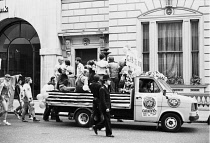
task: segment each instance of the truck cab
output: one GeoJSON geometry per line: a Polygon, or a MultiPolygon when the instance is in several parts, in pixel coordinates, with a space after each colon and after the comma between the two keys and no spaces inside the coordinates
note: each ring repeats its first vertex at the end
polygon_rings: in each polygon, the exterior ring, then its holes
{"type": "Polygon", "coordinates": [[[134,107],[134,121],[143,122],[152,122],[161,123],[162,128],[166,131],[178,131],[181,127],[181,126],[184,122],[188,122],[189,123],[198,119],[199,117],[197,113],[197,102],[195,99],[188,97],[180,95],[179,95],[173,91],[170,87],[165,81],[165,80],[161,78],[157,78],[149,76],[140,76],[135,78],[134,107]]]}

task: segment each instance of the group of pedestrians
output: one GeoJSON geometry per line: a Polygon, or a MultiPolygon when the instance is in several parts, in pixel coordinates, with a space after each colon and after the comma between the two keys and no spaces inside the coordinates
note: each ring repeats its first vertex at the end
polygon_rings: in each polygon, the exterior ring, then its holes
{"type": "MultiPolygon", "coordinates": [[[[32,95],[30,84],[32,83],[32,79],[29,77],[25,77],[25,79],[21,76],[19,76],[18,81],[15,87],[15,95],[18,99],[20,105],[14,110],[14,113],[20,120],[21,118],[23,122],[27,122],[27,120],[25,118],[26,113],[29,113],[30,116],[32,116],[28,118],[31,119],[34,121],[40,121],[40,120],[36,118],[35,113],[34,104],[33,100],[32,95]]],[[[6,74],[3,81],[0,85],[0,101],[2,105],[3,109],[3,110],[0,114],[0,116],[4,116],[3,123],[5,125],[12,125],[7,120],[8,109],[9,101],[11,94],[9,89],[10,85],[10,81],[11,77],[9,74],[6,74]]]]}

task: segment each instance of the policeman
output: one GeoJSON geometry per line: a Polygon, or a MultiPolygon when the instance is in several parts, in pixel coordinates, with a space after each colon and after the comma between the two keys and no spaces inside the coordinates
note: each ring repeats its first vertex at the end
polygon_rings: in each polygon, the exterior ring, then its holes
{"type": "Polygon", "coordinates": [[[112,134],[111,124],[110,117],[111,104],[110,95],[108,88],[108,87],[111,83],[111,81],[109,75],[104,75],[102,79],[103,83],[103,86],[100,88],[99,93],[99,108],[104,117],[104,121],[102,121],[97,124],[93,126],[93,129],[96,135],[97,133],[98,135],[97,130],[102,128],[105,124],[106,130],[106,137],[115,137],[112,134]]]}

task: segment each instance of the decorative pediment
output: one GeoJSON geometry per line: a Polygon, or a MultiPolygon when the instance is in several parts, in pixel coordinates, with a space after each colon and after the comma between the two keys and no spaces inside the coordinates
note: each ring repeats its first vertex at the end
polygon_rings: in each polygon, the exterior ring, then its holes
{"type": "Polygon", "coordinates": [[[159,8],[151,10],[141,14],[141,15],[138,16],[138,18],[148,17],[157,16],[155,17],[160,16],[178,16],[183,15],[181,16],[186,15],[202,15],[202,13],[196,10],[184,7],[177,7],[167,6],[164,8],[159,8]]]}

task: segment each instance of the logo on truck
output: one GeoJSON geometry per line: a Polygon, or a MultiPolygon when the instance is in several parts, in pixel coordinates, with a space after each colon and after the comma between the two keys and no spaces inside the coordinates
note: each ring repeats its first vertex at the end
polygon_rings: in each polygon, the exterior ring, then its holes
{"type": "Polygon", "coordinates": [[[150,109],[154,108],[156,104],[156,102],[154,98],[150,97],[146,97],[145,96],[144,101],[143,103],[145,108],[150,109]]]}
{"type": "Polygon", "coordinates": [[[142,101],[143,102],[142,105],[143,105],[142,110],[142,116],[145,117],[156,117],[157,115],[157,99],[153,97],[147,97],[149,96],[145,97],[144,97],[142,101]]]}
{"type": "Polygon", "coordinates": [[[168,105],[173,108],[177,108],[180,104],[180,99],[173,98],[169,98],[168,101],[168,105]]]}

